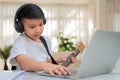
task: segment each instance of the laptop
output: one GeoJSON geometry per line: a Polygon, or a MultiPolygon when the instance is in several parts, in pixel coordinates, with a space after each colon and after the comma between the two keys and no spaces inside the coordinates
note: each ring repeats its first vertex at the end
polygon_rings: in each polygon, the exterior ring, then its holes
{"type": "Polygon", "coordinates": [[[82,60],[80,64],[80,67],[79,68],[75,70],[71,70],[71,74],[70,76],[66,76],[52,75],[42,72],[36,72],[37,74],[45,76],[59,77],[64,78],[84,78],[98,75],[110,73],[113,69],[116,63],[118,58],[120,55],[120,32],[105,31],[101,30],[97,30],[92,37],[91,41],[88,46],[83,55],[82,60]]]}

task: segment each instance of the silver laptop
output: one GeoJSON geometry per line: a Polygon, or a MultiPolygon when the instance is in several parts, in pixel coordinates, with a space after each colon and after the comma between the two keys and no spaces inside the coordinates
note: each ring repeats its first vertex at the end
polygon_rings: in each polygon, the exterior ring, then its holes
{"type": "MultiPolygon", "coordinates": [[[[119,56],[120,56],[120,34],[119,32],[115,32],[107,31],[97,30],[94,34],[84,54],[83,55],[83,56],[79,69],[74,70],[74,72],[72,69],[72,73],[71,76],[65,76],[53,75],[55,76],[53,77],[71,78],[85,78],[87,77],[99,75],[109,73],[111,72],[115,65],[119,56]]],[[[46,76],[53,76],[48,74],[46,74],[43,72],[37,72],[38,74],[46,76]]]]}

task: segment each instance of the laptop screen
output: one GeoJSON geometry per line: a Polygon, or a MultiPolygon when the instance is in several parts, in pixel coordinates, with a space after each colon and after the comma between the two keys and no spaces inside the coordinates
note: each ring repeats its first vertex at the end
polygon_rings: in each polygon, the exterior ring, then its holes
{"type": "Polygon", "coordinates": [[[107,31],[97,30],[94,34],[92,38],[90,43],[89,43],[88,47],[85,52],[80,66],[79,71],[78,77],[82,77],[80,78],[87,77],[97,75],[103,74],[111,72],[116,63],[117,60],[120,55],[120,34],[119,32],[115,32],[107,31]]]}

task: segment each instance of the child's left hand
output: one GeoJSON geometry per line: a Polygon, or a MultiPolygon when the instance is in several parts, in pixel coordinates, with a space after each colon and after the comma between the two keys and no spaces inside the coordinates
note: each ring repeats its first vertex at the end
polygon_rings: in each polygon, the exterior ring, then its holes
{"type": "MultiPolygon", "coordinates": [[[[68,56],[64,57],[60,57],[55,60],[59,63],[61,63],[67,60],[67,59],[70,54],[68,56]]],[[[71,57],[72,64],[73,63],[77,61],[77,58],[75,57],[71,57]]],[[[74,54],[73,52],[72,54],[74,54]]]]}

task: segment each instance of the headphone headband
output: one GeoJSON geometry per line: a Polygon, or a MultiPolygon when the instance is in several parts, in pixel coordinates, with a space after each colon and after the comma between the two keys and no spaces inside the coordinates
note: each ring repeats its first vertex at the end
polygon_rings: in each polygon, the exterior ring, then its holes
{"type": "Polygon", "coordinates": [[[14,26],[16,31],[20,33],[23,33],[24,31],[24,27],[21,21],[22,18],[25,18],[23,16],[27,15],[26,10],[26,8],[28,12],[34,10],[36,9],[40,11],[39,12],[41,16],[40,18],[44,19],[43,20],[44,26],[46,23],[46,19],[42,10],[40,7],[34,4],[25,4],[23,5],[19,8],[18,9],[15,15],[14,22],[15,25],[14,26]],[[31,9],[31,5],[33,7],[35,7],[35,9],[31,9]],[[28,10],[29,10],[30,11],[28,11],[28,10]]]}

